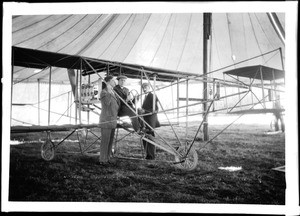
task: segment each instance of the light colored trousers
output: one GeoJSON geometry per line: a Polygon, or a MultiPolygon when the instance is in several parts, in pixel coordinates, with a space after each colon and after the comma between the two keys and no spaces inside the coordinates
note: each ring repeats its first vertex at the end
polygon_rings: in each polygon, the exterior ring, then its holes
{"type": "Polygon", "coordinates": [[[115,129],[107,128],[101,128],[101,137],[100,154],[100,162],[107,162],[109,161],[112,150],[112,147],[114,139],[115,129]]]}

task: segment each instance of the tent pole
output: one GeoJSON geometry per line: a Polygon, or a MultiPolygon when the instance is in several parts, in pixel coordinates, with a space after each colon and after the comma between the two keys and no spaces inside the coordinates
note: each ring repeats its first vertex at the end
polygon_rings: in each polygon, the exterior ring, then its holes
{"type": "Polygon", "coordinates": [[[81,61],[81,66],[79,72],[79,77],[80,75],[79,79],[79,83],[80,81],[79,86],[79,124],[83,123],[82,122],[81,116],[82,104],[82,73],[81,75],[82,69],[82,59],[81,61]]]}
{"type": "Polygon", "coordinates": [[[156,74],[154,74],[153,79],[154,82],[153,87],[153,106],[152,104],[153,109],[152,112],[155,112],[155,109],[156,105],[155,107],[156,103],[155,104],[156,96],[155,90],[156,86],[156,74]]]}
{"type": "Polygon", "coordinates": [[[52,71],[52,67],[50,66],[49,81],[49,91],[48,106],[48,125],[50,125],[50,114],[51,100],[51,79],[52,71]]]}
{"type": "MultiPolygon", "coordinates": [[[[87,108],[88,106],[87,115],[87,119],[89,125],[90,113],[89,109],[90,107],[90,103],[88,103],[87,108]]],[[[90,75],[88,75],[88,85],[89,89],[88,87],[89,91],[89,98],[91,93],[90,88],[91,87],[90,80],[90,75]]]]}
{"type": "Polygon", "coordinates": [[[76,71],[76,78],[75,93],[75,124],[77,124],[77,116],[78,102],[78,68],[76,71]]]}
{"type": "MultiPolygon", "coordinates": [[[[273,93],[271,98],[272,100],[276,100],[277,96],[277,90],[276,92],[277,88],[277,85],[274,72],[274,69],[272,69],[272,73],[273,81],[272,79],[273,87],[273,93]]],[[[272,86],[271,84],[271,88],[272,90],[272,86]]]]}
{"type": "MultiPolygon", "coordinates": [[[[283,61],[282,48],[281,47],[279,48],[281,60],[282,68],[282,70],[285,72],[284,62],[283,61]]],[[[284,85],[285,83],[285,76],[284,78],[284,85]]]]}
{"type": "MultiPolygon", "coordinates": [[[[227,88],[225,84],[224,87],[225,98],[226,106],[226,110],[228,114],[228,105],[227,96],[227,91],[226,90],[227,88]]],[[[223,74],[223,79],[225,83],[226,81],[225,74],[223,74]]]]}
{"type": "Polygon", "coordinates": [[[40,79],[37,79],[38,83],[38,125],[40,125],[40,79]]]}
{"type": "Polygon", "coordinates": [[[141,72],[141,78],[140,83],[141,81],[140,88],[140,96],[141,94],[140,103],[140,104],[142,108],[143,100],[143,94],[142,96],[143,92],[142,84],[143,80],[143,72],[141,72]]]}
{"type": "Polygon", "coordinates": [[[14,49],[12,49],[12,57],[11,72],[11,95],[10,99],[11,98],[10,113],[10,126],[12,126],[12,108],[13,104],[12,106],[13,102],[13,82],[14,66],[14,49]]]}
{"type": "MultiPolygon", "coordinates": [[[[203,76],[204,80],[203,85],[203,97],[204,101],[203,106],[203,112],[206,113],[207,109],[207,93],[208,95],[207,88],[207,63],[208,58],[207,54],[208,50],[208,45],[207,41],[209,40],[211,32],[211,13],[203,13],[203,76]]],[[[203,129],[204,141],[206,141],[209,139],[208,134],[208,115],[203,114],[203,129]]]]}
{"type": "Polygon", "coordinates": [[[187,78],[186,83],[186,132],[185,137],[187,142],[188,136],[188,125],[189,127],[188,120],[189,122],[188,116],[188,112],[189,114],[188,110],[188,106],[189,96],[188,87],[189,87],[188,85],[189,83],[187,78]]]}
{"type": "MultiPolygon", "coordinates": [[[[216,82],[214,77],[213,79],[213,97],[215,94],[216,88],[215,84],[216,86],[216,82]]],[[[213,112],[215,109],[215,103],[214,101],[212,105],[213,107],[213,112]]]]}
{"type": "MultiPolygon", "coordinates": [[[[240,87],[238,85],[237,89],[238,87],[238,92],[239,94],[238,95],[240,103],[236,106],[241,106],[242,105],[241,102],[240,87]]],[[[237,78],[238,82],[240,82],[238,75],[237,78]]]]}
{"type": "Polygon", "coordinates": [[[177,78],[177,124],[179,124],[179,78],[177,78]]]}
{"type": "Polygon", "coordinates": [[[254,102],[253,97],[252,87],[252,83],[251,78],[249,78],[250,82],[251,94],[251,101],[253,103],[251,103],[253,107],[254,102]]]}
{"type": "Polygon", "coordinates": [[[68,92],[67,106],[67,117],[69,117],[69,113],[70,111],[69,107],[70,103],[70,92],[68,92]]]}
{"type": "Polygon", "coordinates": [[[262,68],[260,67],[261,82],[262,86],[262,90],[263,102],[264,108],[266,108],[265,99],[264,85],[263,80],[262,68]]]}
{"type": "Polygon", "coordinates": [[[175,114],[174,105],[174,96],[173,85],[171,85],[171,95],[172,101],[171,99],[172,103],[172,109],[173,109],[172,113],[173,119],[175,114]]]}
{"type": "Polygon", "coordinates": [[[70,116],[69,121],[71,125],[72,115],[72,108],[71,110],[73,103],[72,105],[73,97],[73,93],[72,95],[70,91],[70,116]]]}

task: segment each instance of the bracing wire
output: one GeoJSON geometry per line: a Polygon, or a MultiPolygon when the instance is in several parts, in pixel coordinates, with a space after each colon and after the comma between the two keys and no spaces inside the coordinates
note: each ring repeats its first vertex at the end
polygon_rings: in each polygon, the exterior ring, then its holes
{"type": "MultiPolygon", "coordinates": [[[[205,147],[206,145],[210,143],[228,128],[238,120],[244,115],[244,113],[240,115],[233,121],[224,128],[212,138],[206,142],[203,146],[202,146],[197,150],[199,151],[205,147]]],[[[250,109],[250,110],[254,108],[255,105],[253,105],[250,109]]],[[[261,102],[263,99],[260,100],[260,101],[261,102]]]]}
{"type": "Polygon", "coordinates": [[[74,102],[71,104],[70,105],[65,111],[66,112],[63,112],[61,116],[60,116],[56,122],[57,123],[64,115],[65,117],[65,113],[68,112],[74,103],[74,102]]]}
{"type": "MultiPolygon", "coordinates": [[[[50,100],[60,97],[71,92],[72,91],[68,91],[68,92],[63,93],[59,95],[51,97],[50,100]]],[[[40,102],[40,104],[49,100],[50,99],[45,99],[45,100],[32,104],[33,105],[39,104],[40,102]]]]}

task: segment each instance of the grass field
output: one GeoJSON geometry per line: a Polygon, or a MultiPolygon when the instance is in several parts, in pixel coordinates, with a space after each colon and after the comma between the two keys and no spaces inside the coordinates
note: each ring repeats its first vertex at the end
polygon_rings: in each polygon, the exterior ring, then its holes
{"type": "MultiPolygon", "coordinates": [[[[269,134],[264,133],[269,130],[268,126],[246,125],[240,124],[231,126],[210,143],[206,145],[200,138],[195,144],[199,159],[196,169],[191,171],[182,170],[167,162],[174,160],[173,156],[162,150],[157,150],[157,159],[153,161],[141,160],[142,152],[138,137],[134,135],[127,136],[118,143],[118,153],[114,163],[106,167],[97,165],[98,156],[88,156],[80,154],[70,154],[70,152],[79,151],[78,143],[69,141],[77,138],[74,134],[59,147],[53,160],[49,161],[43,160],[40,155],[41,142],[46,138],[46,133],[12,134],[11,139],[25,142],[19,145],[11,145],[9,185],[9,201],[69,201],[92,202],[137,202],[168,203],[202,203],[247,204],[262,204],[285,205],[285,173],[272,170],[273,168],[285,165],[285,133],[269,134]],[[227,170],[219,169],[221,167],[240,167],[240,170],[231,172],[227,170]]],[[[175,143],[176,140],[169,127],[160,127],[159,131],[162,136],[171,143],[175,143]]],[[[209,130],[210,139],[219,133],[225,126],[220,125],[216,126],[210,125],[209,130]]],[[[197,124],[190,124],[188,138],[192,139],[197,129],[197,124]]],[[[177,125],[175,128],[181,138],[185,137],[185,128],[177,125]]],[[[61,139],[67,133],[61,132],[51,134],[53,140],[61,139]]],[[[120,130],[119,137],[126,134],[120,130]]],[[[100,133],[95,129],[95,133],[100,133]]]]}

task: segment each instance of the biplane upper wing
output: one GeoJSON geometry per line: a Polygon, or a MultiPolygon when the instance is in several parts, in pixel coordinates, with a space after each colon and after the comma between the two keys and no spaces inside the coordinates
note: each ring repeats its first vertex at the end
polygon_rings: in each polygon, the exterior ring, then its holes
{"type": "Polygon", "coordinates": [[[122,68],[122,74],[123,74],[130,78],[140,78],[140,71],[142,70],[146,71],[151,74],[159,74],[156,80],[167,81],[172,81],[178,78],[184,78],[188,76],[197,76],[197,74],[192,73],[175,71],[158,68],[143,66],[141,65],[124,63],[86,57],[76,55],[72,55],[39,50],[12,46],[12,65],[17,66],[31,68],[43,69],[50,66],[55,67],[82,70],[82,76],[84,76],[95,73],[95,71],[99,72],[107,70],[109,66],[109,70],[112,75],[119,75],[120,71],[120,68],[122,68]]]}

